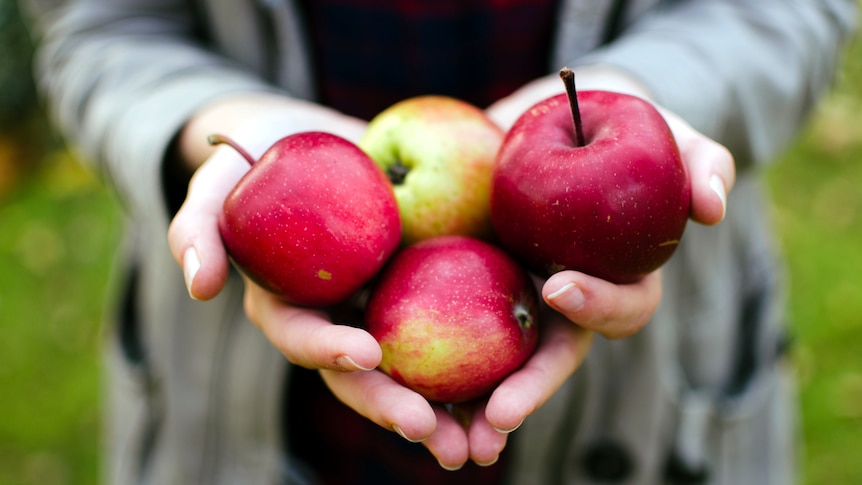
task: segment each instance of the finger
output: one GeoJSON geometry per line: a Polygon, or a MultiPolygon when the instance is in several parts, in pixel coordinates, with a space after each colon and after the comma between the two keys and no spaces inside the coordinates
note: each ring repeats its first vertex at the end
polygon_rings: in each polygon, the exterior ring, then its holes
{"type": "Polygon", "coordinates": [[[452,471],[462,468],[469,458],[470,452],[467,433],[461,423],[444,408],[440,406],[434,406],[434,412],[436,417],[437,425],[433,433],[422,443],[438,461],[442,468],[452,471]]]}
{"type": "Polygon", "coordinates": [[[733,160],[728,150],[722,146],[705,138],[701,138],[684,147],[683,158],[686,162],[690,176],[692,194],[691,217],[694,221],[707,225],[713,225],[722,221],[726,215],[727,195],[734,182],[733,160]]]}
{"type": "MultiPolygon", "coordinates": [[[[222,289],[228,273],[229,263],[218,229],[218,222],[226,198],[244,174],[250,170],[251,162],[234,148],[226,145],[213,150],[210,157],[195,172],[190,183],[185,202],[170,225],[168,237],[172,253],[183,269],[186,285],[192,298],[204,300],[214,297],[222,289]]],[[[218,133],[229,136],[254,160],[258,160],[275,141],[293,131],[299,131],[298,121],[293,117],[280,112],[261,111],[252,121],[237,125],[229,120],[219,119],[219,130],[226,129],[232,133],[218,133]]],[[[201,131],[212,127],[208,123],[202,123],[208,128],[191,129],[196,139],[214,134],[201,131]]],[[[239,119],[243,119],[242,110],[249,110],[249,106],[242,105],[241,112],[230,111],[239,119]]]]}
{"type": "Polygon", "coordinates": [[[636,283],[619,285],[575,271],[561,271],[548,278],[542,289],[542,296],[548,305],[578,325],[598,332],[608,338],[614,339],[631,336],[646,324],[657,308],[662,294],[660,270],[649,274],[636,283]]]}
{"type": "Polygon", "coordinates": [[[378,343],[369,333],[362,329],[351,326],[332,324],[323,312],[290,305],[247,279],[244,306],[247,315],[252,322],[261,329],[272,344],[281,351],[290,362],[306,368],[322,368],[346,371],[370,370],[378,366],[383,355],[378,343]]]}
{"type": "Polygon", "coordinates": [[[486,406],[485,416],[488,423],[500,433],[509,433],[518,428],[525,419],[549,399],[582,362],[591,344],[593,332],[569,323],[557,315],[544,320],[539,345],[534,355],[527,361],[523,367],[506,378],[491,395],[486,406]]]}
{"type": "Polygon", "coordinates": [[[218,294],[227,279],[229,263],[218,229],[218,221],[225,199],[237,182],[249,168],[248,163],[238,155],[220,148],[192,177],[185,202],[171,222],[168,233],[169,245],[173,256],[183,270],[186,286],[191,297],[196,299],[205,300],[212,298],[218,294]]]}
{"type": "Polygon", "coordinates": [[[692,194],[691,217],[694,221],[708,225],[718,224],[726,216],[727,196],[735,183],[735,164],[732,154],[723,146],[698,132],[678,116],[664,112],[665,117],[677,141],[682,159],[690,178],[692,194]]]}
{"type": "Polygon", "coordinates": [[[348,373],[326,370],[320,370],[321,375],[329,388],[339,400],[361,415],[382,427],[397,433],[402,437],[412,442],[427,442],[438,427],[435,410],[422,396],[402,386],[380,371],[348,373]]]}
{"type": "Polygon", "coordinates": [[[500,454],[506,446],[508,434],[499,432],[487,421],[486,415],[486,403],[476,406],[468,431],[468,435],[470,455],[470,459],[480,466],[490,466],[497,462],[500,454]]]}

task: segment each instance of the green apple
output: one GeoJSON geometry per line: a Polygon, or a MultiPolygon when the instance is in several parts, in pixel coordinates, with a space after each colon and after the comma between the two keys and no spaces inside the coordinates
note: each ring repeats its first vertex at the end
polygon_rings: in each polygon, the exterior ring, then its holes
{"type": "Polygon", "coordinates": [[[461,235],[484,239],[491,238],[493,231],[490,216],[490,184],[495,158],[504,136],[503,130],[487,117],[484,111],[473,105],[451,97],[428,95],[406,99],[387,108],[372,119],[359,146],[385,171],[393,185],[402,224],[402,245],[408,245],[418,241],[444,235],[461,235]]]}

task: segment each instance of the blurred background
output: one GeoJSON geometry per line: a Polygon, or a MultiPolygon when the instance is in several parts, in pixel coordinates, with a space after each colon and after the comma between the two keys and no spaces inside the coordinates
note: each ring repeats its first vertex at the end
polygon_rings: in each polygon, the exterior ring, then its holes
{"type": "MultiPolygon", "coordinates": [[[[98,460],[102,319],[111,286],[111,269],[120,245],[123,213],[97,176],[83,168],[49,128],[39,107],[30,73],[32,45],[13,0],[0,0],[0,333],[0,484],[89,484],[98,482],[98,460]]],[[[790,306],[795,342],[791,355],[799,380],[804,440],[801,456],[805,484],[862,484],[862,365],[859,341],[862,336],[862,42],[858,36],[849,50],[836,85],[799,138],[763,173],[763,181],[770,188],[781,247],[789,266],[790,306]]]]}

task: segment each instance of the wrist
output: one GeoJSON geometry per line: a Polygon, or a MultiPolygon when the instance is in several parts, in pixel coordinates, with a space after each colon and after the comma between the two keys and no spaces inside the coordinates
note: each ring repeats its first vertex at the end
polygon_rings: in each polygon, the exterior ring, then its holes
{"type": "Polygon", "coordinates": [[[262,93],[252,93],[223,98],[202,108],[189,120],[178,134],[175,143],[175,153],[186,169],[192,173],[211,156],[215,149],[207,141],[209,135],[217,132],[228,134],[233,133],[249,120],[253,119],[261,111],[272,108],[278,103],[284,103],[284,97],[262,93]]]}
{"type": "Polygon", "coordinates": [[[335,134],[356,142],[364,131],[365,122],[342,114],[328,107],[278,94],[268,93],[247,93],[219,100],[203,108],[189,120],[177,136],[177,151],[187,169],[194,171],[211,156],[215,148],[209,145],[207,140],[210,134],[218,133],[231,136],[240,133],[253,134],[256,144],[265,144],[259,153],[250,153],[256,157],[261,155],[268,146],[284,136],[303,131],[324,131],[335,134]]]}

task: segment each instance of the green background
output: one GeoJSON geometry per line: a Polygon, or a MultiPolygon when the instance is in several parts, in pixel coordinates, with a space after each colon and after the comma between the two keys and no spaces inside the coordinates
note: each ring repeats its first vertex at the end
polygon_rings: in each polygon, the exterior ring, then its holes
{"type": "MultiPolygon", "coordinates": [[[[102,315],[112,287],[111,269],[121,244],[122,212],[110,193],[95,175],[83,168],[44,127],[44,120],[34,106],[29,76],[28,45],[10,0],[0,0],[0,191],[0,459],[0,484],[88,484],[98,482],[101,350],[104,334],[102,315]]],[[[862,484],[862,345],[862,162],[862,43],[856,37],[834,88],[801,134],[762,175],[771,190],[775,219],[789,268],[790,306],[795,342],[791,355],[799,380],[804,440],[801,452],[805,484],[862,484]]]]}

